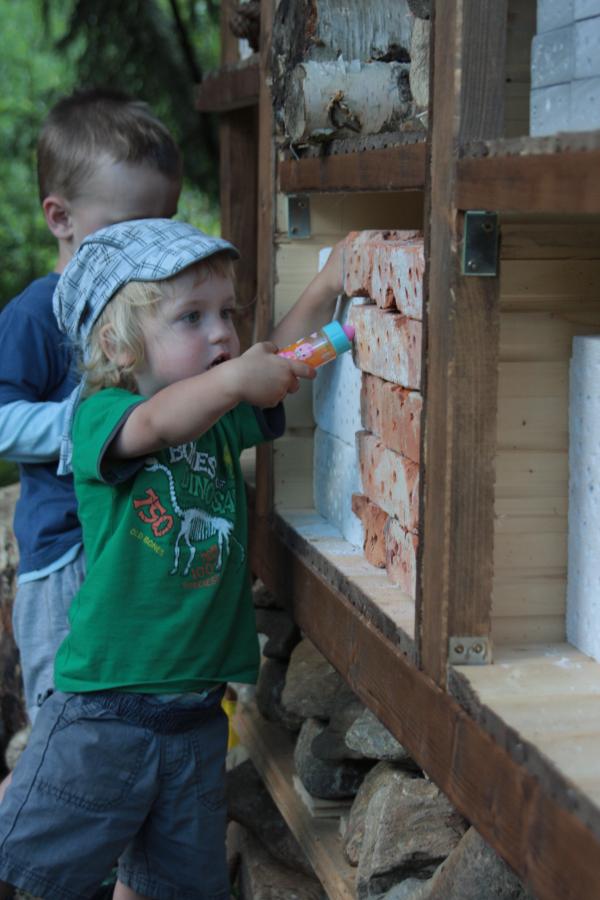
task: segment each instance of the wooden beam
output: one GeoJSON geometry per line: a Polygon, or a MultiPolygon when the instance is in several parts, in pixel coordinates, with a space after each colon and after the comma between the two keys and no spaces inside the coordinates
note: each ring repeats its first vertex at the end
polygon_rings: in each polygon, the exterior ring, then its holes
{"type": "MultiPolygon", "coordinates": [[[[274,0],[261,0],[260,33],[260,65],[258,155],[258,198],[257,243],[258,262],[257,275],[257,305],[255,323],[255,340],[261,341],[269,338],[272,328],[274,279],[275,171],[274,124],[271,97],[271,41],[274,11],[274,0]]],[[[273,505],[273,445],[269,443],[257,447],[256,484],[256,511],[261,518],[270,516],[273,505]]]]}
{"type": "Polygon", "coordinates": [[[259,96],[259,67],[256,58],[236,65],[225,67],[217,72],[208,74],[203,82],[196,88],[195,108],[202,112],[213,112],[222,113],[251,106],[257,105],[259,96]]]}
{"type": "Polygon", "coordinates": [[[562,214],[600,214],[600,149],[567,151],[546,154],[499,156],[483,158],[462,158],[457,165],[456,205],[461,209],[482,209],[534,213],[544,212],[562,214]]]}
{"type": "Polygon", "coordinates": [[[288,159],[279,164],[280,188],[285,193],[309,192],[422,190],[425,180],[426,156],[426,143],[422,141],[387,148],[366,150],[342,155],[315,157],[294,160],[288,159]]]}
{"type": "Polygon", "coordinates": [[[569,782],[550,790],[539,773],[531,774],[524,765],[525,751],[517,761],[474,722],[453,698],[407,660],[402,651],[361,616],[352,605],[282,541],[276,526],[270,529],[262,519],[251,518],[253,569],[271,591],[291,604],[298,626],[343,676],[353,690],[403,744],[424,770],[497,852],[501,854],[531,888],[539,900],[572,900],[600,896],[600,813],[597,809],[593,827],[584,825],[569,808],[569,782]]]}
{"type": "Polygon", "coordinates": [[[422,538],[420,548],[417,606],[421,639],[420,658],[424,669],[438,684],[445,684],[449,636],[489,636],[493,558],[494,490],[494,462],[496,447],[497,367],[499,332],[499,278],[461,277],[459,251],[462,223],[455,210],[455,154],[458,139],[492,137],[501,130],[503,119],[503,41],[507,3],[494,0],[454,0],[435,5],[430,194],[431,209],[426,234],[428,273],[424,352],[424,484],[421,497],[422,538]]]}

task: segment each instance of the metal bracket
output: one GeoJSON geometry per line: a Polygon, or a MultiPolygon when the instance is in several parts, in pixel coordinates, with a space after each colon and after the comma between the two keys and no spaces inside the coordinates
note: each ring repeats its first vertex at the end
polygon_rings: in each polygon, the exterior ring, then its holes
{"type": "Polygon", "coordinates": [[[463,240],[462,274],[466,276],[488,276],[492,277],[498,275],[498,255],[499,237],[498,214],[494,212],[469,210],[465,212],[463,240]]]}
{"type": "Polygon", "coordinates": [[[491,644],[489,639],[484,637],[462,636],[449,638],[449,652],[448,663],[452,665],[486,665],[492,663],[491,644]]]}
{"type": "Polygon", "coordinates": [[[304,194],[288,195],[288,237],[291,239],[298,239],[309,238],[311,234],[310,207],[310,200],[308,195],[304,194]]]}

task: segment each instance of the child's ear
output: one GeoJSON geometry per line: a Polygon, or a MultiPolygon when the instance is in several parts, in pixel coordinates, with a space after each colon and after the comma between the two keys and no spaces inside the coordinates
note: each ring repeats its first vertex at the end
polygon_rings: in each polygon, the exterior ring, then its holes
{"type": "Polygon", "coordinates": [[[129,351],[119,348],[112,324],[109,323],[101,327],[99,334],[100,345],[107,358],[118,366],[124,368],[133,364],[134,360],[133,354],[129,351]]]}
{"type": "Polygon", "coordinates": [[[50,194],[43,200],[42,205],[43,212],[49,229],[54,236],[60,240],[70,240],[73,236],[73,225],[71,211],[71,207],[68,201],[59,195],[55,194],[50,194]]]}

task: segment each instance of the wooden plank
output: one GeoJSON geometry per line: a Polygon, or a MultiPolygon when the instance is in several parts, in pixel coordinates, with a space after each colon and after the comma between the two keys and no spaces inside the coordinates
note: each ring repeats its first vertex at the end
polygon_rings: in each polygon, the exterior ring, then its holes
{"type": "Polygon", "coordinates": [[[243,706],[238,703],[234,727],[283,817],[305,853],[317,876],[330,897],[336,900],[355,900],[356,869],[351,867],[344,858],[339,830],[339,819],[313,818],[294,788],[293,781],[295,770],[293,760],[294,738],[284,728],[268,722],[260,716],[255,706],[243,706]]]}
{"type": "Polygon", "coordinates": [[[565,213],[600,213],[600,181],[597,176],[600,166],[600,149],[578,151],[568,150],[553,154],[502,156],[483,158],[461,158],[457,164],[456,204],[459,209],[488,209],[500,211],[565,213]]]}
{"type": "Polygon", "coordinates": [[[238,311],[236,315],[236,327],[240,340],[242,353],[252,344],[253,337],[257,283],[257,201],[258,179],[257,115],[255,109],[246,109],[222,115],[219,122],[221,235],[235,243],[240,252],[240,258],[236,265],[236,290],[238,311]]]}
{"type": "MultiPolygon", "coordinates": [[[[271,38],[274,10],[274,0],[261,0],[260,43],[260,71],[259,106],[257,250],[258,257],[257,280],[257,305],[255,321],[255,339],[259,341],[268,339],[272,330],[274,273],[274,231],[275,155],[273,137],[273,117],[270,88],[271,38]]],[[[273,503],[273,450],[271,442],[257,447],[256,490],[256,511],[259,516],[267,517],[271,514],[273,503]]]]}
{"type": "Polygon", "coordinates": [[[279,167],[280,188],[285,193],[309,192],[417,190],[422,189],[425,181],[426,153],[426,142],[418,142],[381,149],[364,150],[360,152],[295,160],[289,159],[281,161],[279,167]]]}
{"type": "Polygon", "coordinates": [[[459,248],[462,224],[455,215],[454,180],[456,140],[500,134],[503,118],[505,2],[457,0],[435,6],[430,226],[426,233],[429,277],[425,345],[425,419],[423,456],[425,472],[421,516],[424,537],[420,544],[418,592],[422,663],[427,673],[439,683],[445,683],[448,638],[452,635],[485,635],[489,634],[492,581],[494,470],[496,430],[499,279],[495,278],[469,278],[460,275],[459,248]]]}
{"type": "Polygon", "coordinates": [[[198,111],[222,113],[251,106],[257,105],[259,96],[259,67],[257,57],[236,65],[225,67],[216,72],[208,73],[203,82],[197,87],[195,97],[195,107],[198,111]]]}
{"type": "Polygon", "coordinates": [[[345,678],[350,686],[392,732],[455,805],[528,884],[539,900],[579,900],[600,895],[600,811],[572,789],[572,784],[540,755],[523,756],[515,745],[510,753],[469,716],[459,703],[409,662],[401,648],[383,635],[313,568],[285,543],[277,531],[267,528],[262,520],[254,519],[251,524],[253,569],[270,590],[291,605],[300,628],[345,678]]]}

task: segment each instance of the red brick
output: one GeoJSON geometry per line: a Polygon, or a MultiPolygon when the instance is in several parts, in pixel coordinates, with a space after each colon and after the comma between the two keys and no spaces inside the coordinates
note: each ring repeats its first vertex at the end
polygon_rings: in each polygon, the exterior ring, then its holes
{"type": "Polygon", "coordinates": [[[415,463],[388,448],[375,436],[367,432],[359,432],[357,436],[358,452],[363,491],[369,499],[391,516],[395,516],[406,529],[414,532],[418,532],[419,466],[415,463]]]}
{"type": "Polygon", "coordinates": [[[394,308],[406,315],[418,319],[422,319],[422,286],[425,267],[423,237],[419,231],[364,231],[355,233],[348,243],[345,260],[344,289],[347,296],[367,296],[383,309],[394,308]]]}
{"type": "Polygon", "coordinates": [[[352,494],[352,510],[362,523],[364,532],[364,542],[363,547],[366,559],[374,566],[381,568],[386,568],[386,549],[384,537],[384,530],[389,515],[373,503],[364,494],[352,494]]]}
{"type": "Polygon", "coordinates": [[[380,437],[385,446],[400,453],[415,462],[419,463],[420,449],[420,429],[422,406],[422,397],[420,393],[411,391],[372,375],[363,373],[361,391],[361,414],[363,427],[380,437]]]}
{"type": "Polygon", "coordinates": [[[385,565],[388,578],[404,592],[414,599],[416,594],[417,558],[418,536],[404,528],[396,518],[389,517],[385,525],[384,534],[386,557],[385,565]]]}
{"type": "Polygon", "coordinates": [[[397,313],[383,311],[374,305],[354,306],[350,314],[350,322],[355,326],[354,355],[355,363],[362,370],[409,389],[420,390],[421,377],[422,327],[420,322],[397,313]]]}

